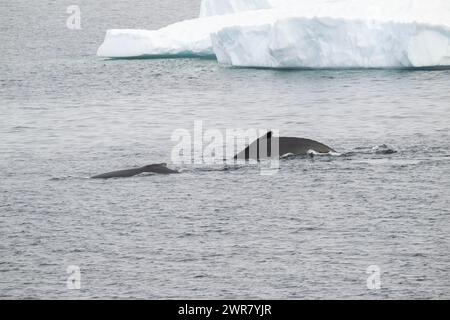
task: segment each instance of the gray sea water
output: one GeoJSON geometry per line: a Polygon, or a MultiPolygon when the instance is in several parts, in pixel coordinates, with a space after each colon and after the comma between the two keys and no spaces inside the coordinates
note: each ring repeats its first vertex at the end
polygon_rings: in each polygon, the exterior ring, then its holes
{"type": "Polygon", "coordinates": [[[450,195],[450,70],[359,70],[285,71],[227,68],[218,65],[216,61],[200,59],[108,60],[94,56],[108,28],[155,28],[198,15],[200,1],[183,0],[169,1],[19,1],[1,1],[0,5],[0,297],[41,299],[136,298],[159,299],[171,298],[376,299],[450,299],[450,195]],[[278,175],[264,176],[250,166],[228,171],[189,170],[175,176],[139,176],[129,179],[98,181],[86,179],[89,175],[156,162],[170,162],[172,131],[182,128],[191,130],[197,120],[203,120],[205,128],[278,128],[281,135],[311,138],[330,145],[345,156],[282,160],[278,175]],[[71,30],[66,27],[68,5],[80,5],[82,30],[71,30]],[[81,290],[68,290],[66,269],[73,264],[81,269],[81,290]],[[370,290],[367,285],[369,265],[381,268],[381,290],[370,290]],[[378,153],[373,147],[385,145],[398,152],[391,154],[378,153]]]}

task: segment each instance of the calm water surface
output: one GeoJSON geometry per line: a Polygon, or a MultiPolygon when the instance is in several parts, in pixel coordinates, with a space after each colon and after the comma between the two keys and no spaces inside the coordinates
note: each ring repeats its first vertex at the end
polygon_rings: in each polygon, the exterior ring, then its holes
{"type": "Polygon", "coordinates": [[[197,15],[200,1],[101,1],[89,2],[65,1],[37,3],[21,0],[0,3],[0,260],[0,298],[276,298],[375,298],[450,298],[450,211],[450,148],[449,144],[450,92],[450,70],[392,70],[284,71],[224,68],[213,60],[191,59],[135,60],[105,60],[94,56],[107,28],[154,28],[197,15]],[[282,135],[308,137],[330,145],[346,156],[282,160],[280,173],[263,177],[256,168],[249,167],[228,171],[188,170],[177,176],[142,176],[124,180],[94,181],[84,178],[105,171],[156,162],[170,162],[172,131],[181,128],[192,130],[195,120],[203,120],[205,128],[279,128],[282,135]],[[66,29],[67,6],[79,3],[82,13],[82,31],[66,29]],[[66,267],[78,264],[82,273],[82,290],[66,290],[66,267]],[[373,264],[381,267],[382,290],[368,290],[366,269],[373,264]],[[371,148],[384,144],[398,152],[394,154],[379,154],[371,148]]]}

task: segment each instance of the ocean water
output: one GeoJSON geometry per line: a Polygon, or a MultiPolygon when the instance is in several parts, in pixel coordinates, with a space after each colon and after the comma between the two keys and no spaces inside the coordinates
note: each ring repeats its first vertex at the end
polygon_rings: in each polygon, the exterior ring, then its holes
{"type": "Polygon", "coordinates": [[[450,195],[450,120],[450,70],[357,70],[285,71],[226,68],[209,59],[106,60],[94,55],[108,28],[157,28],[176,21],[197,16],[200,1],[66,1],[35,3],[23,0],[0,3],[0,298],[113,299],[219,298],[330,299],[439,299],[450,298],[450,195]],[[104,181],[88,180],[89,175],[151,163],[169,162],[174,143],[170,138],[175,129],[193,130],[194,122],[202,120],[206,129],[248,128],[279,129],[281,135],[312,138],[334,147],[342,156],[283,159],[278,174],[263,177],[255,167],[244,167],[228,171],[195,169],[171,176],[142,176],[104,181]],[[82,30],[71,30],[66,27],[68,5],[80,5],[82,30]],[[67,289],[67,267],[73,265],[81,269],[81,290],[67,289]],[[381,290],[368,289],[369,266],[380,267],[381,290]]]}

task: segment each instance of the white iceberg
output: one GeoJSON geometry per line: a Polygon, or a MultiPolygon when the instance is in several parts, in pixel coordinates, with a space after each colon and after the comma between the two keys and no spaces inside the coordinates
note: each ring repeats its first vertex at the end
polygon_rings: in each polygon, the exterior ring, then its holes
{"type": "Polygon", "coordinates": [[[339,18],[285,18],[273,24],[250,27],[232,27],[226,28],[213,35],[214,51],[220,63],[236,66],[249,67],[282,68],[384,68],[446,66],[450,65],[450,29],[442,27],[413,23],[383,22],[377,21],[351,20],[339,18]]]}
{"type": "Polygon", "coordinates": [[[353,18],[358,17],[362,19],[381,19],[386,20],[427,22],[433,24],[450,23],[450,1],[446,0],[334,0],[202,0],[200,13],[200,17],[230,14],[244,11],[273,8],[280,9],[291,13],[297,15],[309,17],[319,16],[353,18]]]}
{"type": "Polygon", "coordinates": [[[246,11],[262,9],[267,9],[277,7],[269,0],[204,0],[201,2],[200,13],[200,17],[207,17],[212,16],[229,14],[246,11]]]}
{"type": "Polygon", "coordinates": [[[245,26],[257,24],[258,25],[275,22],[276,16],[272,10],[262,10],[260,11],[254,11],[242,12],[230,15],[214,16],[188,20],[176,23],[157,30],[112,29],[107,31],[104,41],[97,51],[97,55],[102,57],[119,58],[141,57],[164,56],[205,56],[214,55],[214,51],[212,46],[211,35],[229,26],[245,26]]]}
{"type": "Polygon", "coordinates": [[[220,63],[235,66],[282,68],[411,67],[450,66],[450,1],[446,0],[248,0],[202,0],[200,18],[179,22],[158,30],[151,31],[141,30],[109,30],[98,52],[99,56],[120,58],[125,57],[160,56],[204,56],[215,55],[220,63]]]}

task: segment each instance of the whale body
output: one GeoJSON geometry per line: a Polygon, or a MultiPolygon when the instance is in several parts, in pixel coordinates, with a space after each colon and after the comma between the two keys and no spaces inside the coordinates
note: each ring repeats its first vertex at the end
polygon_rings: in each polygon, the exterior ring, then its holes
{"type": "Polygon", "coordinates": [[[167,168],[167,165],[164,163],[160,164],[156,164],[148,165],[143,167],[123,170],[116,171],[102,174],[91,177],[93,179],[100,179],[121,178],[132,177],[138,175],[142,173],[146,173],[167,174],[172,174],[179,173],[178,171],[167,168]]]}
{"type": "Polygon", "coordinates": [[[312,151],[319,153],[327,153],[336,152],[335,150],[322,143],[310,139],[291,137],[274,137],[271,131],[266,134],[266,135],[258,139],[249,145],[246,149],[235,155],[234,159],[247,160],[260,160],[266,158],[270,158],[272,155],[272,145],[279,146],[278,156],[281,156],[289,154],[302,156],[306,156],[312,151]],[[276,139],[276,141],[272,141],[272,139],[276,139]],[[267,147],[267,152],[264,151],[267,147]]]}

